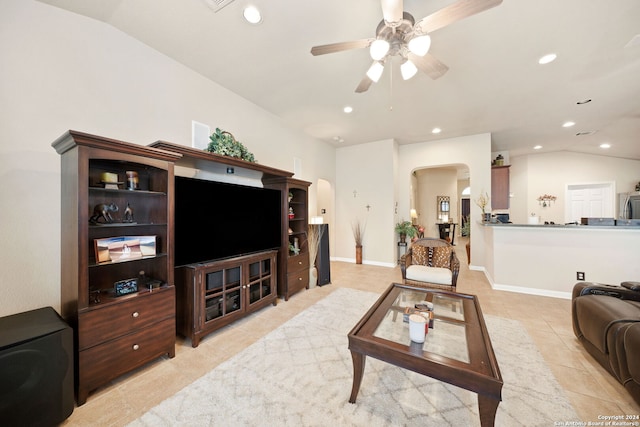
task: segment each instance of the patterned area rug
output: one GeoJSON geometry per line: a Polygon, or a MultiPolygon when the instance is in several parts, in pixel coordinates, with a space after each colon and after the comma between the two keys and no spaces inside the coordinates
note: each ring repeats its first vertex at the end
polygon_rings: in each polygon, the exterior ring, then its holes
{"type": "MultiPolygon", "coordinates": [[[[478,426],[479,422],[476,394],[367,357],[365,373],[356,404],[348,403],[353,377],[352,363],[346,335],[379,296],[373,293],[339,287],[327,297],[301,313],[145,414],[130,426],[387,426],[478,426]]],[[[486,316],[487,325],[504,381],[503,396],[496,417],[496,426],[551,426],[556,421],[577,420],[577,416],[529,335],[518,321],[486,316]]]]}

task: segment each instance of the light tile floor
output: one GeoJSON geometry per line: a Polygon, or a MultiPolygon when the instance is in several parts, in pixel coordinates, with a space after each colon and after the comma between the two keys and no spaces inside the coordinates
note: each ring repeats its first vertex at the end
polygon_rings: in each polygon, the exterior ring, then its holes
{"type": "MultiPolygon", "coordinates": [[[[262,336],[321,299],[340,286],[380,293],[392,283],[401,281],[400,269],[338,262],[331,264],[332,284],[303,291],[293,296],[286,302],[279,300],[277,307],[269,306],[204,338],[198,348],[192,348],[188,340],[178,338],[175,359],[162,358],[94,392],[83,406],[77,407],[64,426],[121,426],[139,417],[148,410],[254,342],[262,336]]],[[[483,273],[468,269],[464,244],[466,239],[461,239],[455,247],[461,263],[461,270],[458,282],[458,291],[478,295],[483,313],[522,321],[579,415],[580,420],[557,420],[561,422],[567,421],[598,422],[599,416],[640,414],[640,409],[623,387],[586,353],[572,332],[570,301],[559,299],[492,290],[483,273]]],[[[526,420],[522,420],[523,425],[531,424],[526,420]]]]}

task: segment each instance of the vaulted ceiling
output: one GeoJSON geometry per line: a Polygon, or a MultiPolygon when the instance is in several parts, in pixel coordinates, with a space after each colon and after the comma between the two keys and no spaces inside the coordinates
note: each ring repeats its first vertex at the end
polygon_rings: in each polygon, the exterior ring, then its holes
{"type": "MultiPolygon", "coordinates": [[[[640,2],[636,0],[506,0],[500,5],[431,33],[431,53],[450,68],[446,74],[435,80],[420,72],[408,81],[401,80],[398,57],[387,63],[383,77],[362,94],[354,91],[372,62],[367,48],[317,56],[309,54],[312,46],[373,37],[382,16],[380,0],[234,0],[216,12],[213,7],[219,0],[39,0],[105,22],[161,52],[276,115],[289,126],[339,147],[391,138],[405,144],[483,133],[492,133],[492,151],[508,150],[511,155],[564,150],[640,160],[640,2]],[[245,22],[241,12],[249,3],[258,7],[264,20],[255,26],[245,22]],[[558,59],[544,66],[538,63],[539,57],[554,52],[558,59]],[[342,112],[345,105],[354,108],[352,113],[342,112]],[[599,148],[602,143],[611,144],[609,149],[599,148]],[[568,121],[576,123],[571,127],[561,126],[568,121]],[[435,127],[442,129],[438,135],[431,132],[435,127]]],[[[404,9],[418,20],[450,4],[452,0],[404,0],[404,9]]]]}

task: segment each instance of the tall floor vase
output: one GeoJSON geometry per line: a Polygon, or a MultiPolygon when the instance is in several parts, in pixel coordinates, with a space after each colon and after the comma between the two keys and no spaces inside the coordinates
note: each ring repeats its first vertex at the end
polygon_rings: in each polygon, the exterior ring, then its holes
{"type": "Polygon", "coordinates": [[[362,264],[362,246],[360,245],[356,245],[356,264],[362,264]]]}
{"type": "Polygon", "coordinates": [[[313,288],[316,287],[318,280],[318,271],[315,265],[310,268],[309,273],[310,273],[309,280],[309,288],[313,288]]]}

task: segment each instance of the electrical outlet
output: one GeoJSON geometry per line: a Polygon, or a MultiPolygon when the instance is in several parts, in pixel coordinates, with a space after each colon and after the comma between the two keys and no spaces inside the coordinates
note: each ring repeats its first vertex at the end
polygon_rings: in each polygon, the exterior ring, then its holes
{"type": "Polygon", "coordinates": [[[577,272],[576,275],[577,280],[579,280],[584,281],[585,279],[585,273],[583,272],[577,272]]]}

